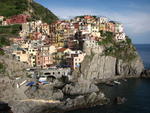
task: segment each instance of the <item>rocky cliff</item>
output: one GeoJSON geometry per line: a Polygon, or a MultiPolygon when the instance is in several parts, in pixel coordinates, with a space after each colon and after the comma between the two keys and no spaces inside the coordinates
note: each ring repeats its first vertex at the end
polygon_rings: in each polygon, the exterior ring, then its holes
{"type": "Polygon", "coordinates": [[[135,48],[132,43],[128,41],[128,38],[126,42],[109,42],[109,44],[102,44],[95,47],[92,47],[90,48],[85,45],[84,46],[84,51],[85,51],[87,55],[81,65],[80,71],[78,73],[79,75],[77,76],[87,80],[99,80],[112,79],[120,77],[139,77],[144,69],[143,63],[135,48]]]}

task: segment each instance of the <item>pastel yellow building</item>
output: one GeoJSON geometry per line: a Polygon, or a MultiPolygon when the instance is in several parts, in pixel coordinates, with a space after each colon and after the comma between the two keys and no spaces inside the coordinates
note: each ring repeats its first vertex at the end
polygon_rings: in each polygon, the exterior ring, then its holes
{"type": "Polygon", "coordinates": [[[25,63],[29,63],[29,56],[28,52],[22,49],[18,49],[16,50],[11,54],[17,59],[17,60],[25,63]]]}

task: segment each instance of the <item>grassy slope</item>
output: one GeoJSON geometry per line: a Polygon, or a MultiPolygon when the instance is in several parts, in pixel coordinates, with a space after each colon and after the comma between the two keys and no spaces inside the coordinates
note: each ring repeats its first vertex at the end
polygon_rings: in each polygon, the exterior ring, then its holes
{"type": "Polygon", "coordinates": [[[12,17],[10,16],[21,14],[25,12],[26,11],[28,11],[28,9],[32,9],[33,11],[33,13],[30,13],[32,17],[32,19],[41,19],[45,22],[50,23],[56,21],[58,19],[57,16],[56,16],[50,11],[46,8],[39,4],[35,2],[31,3],[27,3],[29,2],[26,0],[0,0],[0,7],[1,5],[0,12],[0,16],[2,15],[6,17],[12,17]]]}

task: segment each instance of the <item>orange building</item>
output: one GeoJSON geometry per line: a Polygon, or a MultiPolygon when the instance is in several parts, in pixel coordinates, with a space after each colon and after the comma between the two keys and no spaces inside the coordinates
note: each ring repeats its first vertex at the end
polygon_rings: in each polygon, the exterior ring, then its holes
{"type": "Polygon", "coordinates": [[[106,31],[113,32],[115,32],[115,23],[110,21],[111,22],[106,23],[106,31]]]}

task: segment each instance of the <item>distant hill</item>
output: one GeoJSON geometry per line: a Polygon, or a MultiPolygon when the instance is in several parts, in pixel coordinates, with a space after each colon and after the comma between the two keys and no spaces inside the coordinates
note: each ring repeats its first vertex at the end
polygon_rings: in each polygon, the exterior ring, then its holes
{"type": "Polygon", "coordinates": [[[50,10],[39,4],[34,1],[30,0],[0,0],[0,7],[1,5],[0,12],[0,16],[10,17],[14,15],[23,14],[27,14],[31,15],[32,19],[31,17],[31,20],[37,20],[41,19],[44,22],[50,23],[55,21],[58,20],[57,16],[53,14],[50,10]]]}

